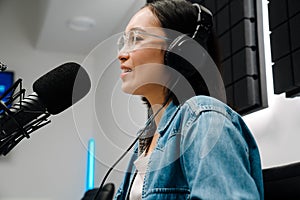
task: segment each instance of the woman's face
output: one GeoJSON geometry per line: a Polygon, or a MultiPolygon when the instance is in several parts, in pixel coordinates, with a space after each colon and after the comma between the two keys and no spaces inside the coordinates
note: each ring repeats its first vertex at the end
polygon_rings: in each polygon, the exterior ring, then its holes
{"type": "Polygon", "coordinates": [[[120,76],[122,80],[122,90],[127,93],[132,94],[145,96],[146,98],[151,95],[159,95],[168,81],[169,77],[165,66],[164,65],[164,50],[167,42],[162,38],[155,36],[164,36],[164,33],[159,21],[149,8],[145,7],[136,13],[132,18],[126,27],[125,34],[129,41],[129,42],[124,39],[123,38],[122,43],[125,47],[121,49],[118,55],[118,58],[120,62],[122,71],[120,76]],[[134,34],[135,42],[130,42],[134,34]]]}

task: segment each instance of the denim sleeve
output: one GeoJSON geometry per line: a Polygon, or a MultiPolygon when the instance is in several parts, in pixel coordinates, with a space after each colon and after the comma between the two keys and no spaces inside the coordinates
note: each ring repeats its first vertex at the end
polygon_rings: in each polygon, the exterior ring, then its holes
{"type": "Polygon", "coordinates": [[[190,188],[190,199],[258,199],[263,198],[259,193],[255,180],[251,175],[252,165],[249,156],[249,150],[248,145],[244,137],[245,133],[236,128],[232,121],[222,114],[214,111],[205,111],[196,116],[189,117],[182,129],[181,148],[180,146],[181,155],[181,164],[190,188]]]}

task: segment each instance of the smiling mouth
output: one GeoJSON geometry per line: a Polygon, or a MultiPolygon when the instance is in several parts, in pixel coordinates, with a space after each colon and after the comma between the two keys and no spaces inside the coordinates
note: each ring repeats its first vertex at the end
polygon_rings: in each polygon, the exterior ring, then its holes
{"type": "Polygon", "coordinates": [[[122,79],[129,73],[131,73],[133,70],[130,68],[124,67],[120,68],[122,69],[122,72],[120,76],[122,79]]]}
{"type": "Polygon", "coordinates": [[[128,68],[124,69],[123,68],[123,73],[127,73],[132,72],[132,69],[128,68]]]}

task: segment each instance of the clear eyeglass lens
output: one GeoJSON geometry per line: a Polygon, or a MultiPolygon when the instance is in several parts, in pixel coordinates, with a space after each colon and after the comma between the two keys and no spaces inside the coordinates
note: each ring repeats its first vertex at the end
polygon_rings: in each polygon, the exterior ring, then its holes
{"type": "Polygon", "coordinates": [[[127,33],[125,33],[119,38],[118,43],[118,50],[119,52],[124,51],[129,51],[133,49],[135,45],[135,40],[136,42],[135,35],[136,35],[134,31],[130,31],[127,33]]]}
{"type": "MultiPolygon", "coordinates": [[[[128,51],[128,52],[138,48],[145,43],[144,39],[140,39],[144,37],[141,36],[141,34],[143,34],[147,35],[147,34],[148,33],[142,33],[135,31],[130,31],[127,33],[125,33],[119,38],[118,43],[118,52],[124,51],[128,51]]],[[[166,38],[162,38],[162,37],[150,34],[148,34],[148,35],[156,38],[164,39],[166,38]]]]}
{"type": "Polygon", "coordinates": [[[136,39],[135,37],[136,35],[134,31],[130,31],[128,34],[127,39],[127,46],[128,50],[131,50],[135,47],[135,43],[136,39]]]}
{"type": "Polygon", "coordinates": [[[119,52],[124,48],[125,42],[125,37],[127,37],[123,34],[123,35],[119,37],[121,38],[119,38],[117,43],[118,47],[118,52],[119,52]]]}

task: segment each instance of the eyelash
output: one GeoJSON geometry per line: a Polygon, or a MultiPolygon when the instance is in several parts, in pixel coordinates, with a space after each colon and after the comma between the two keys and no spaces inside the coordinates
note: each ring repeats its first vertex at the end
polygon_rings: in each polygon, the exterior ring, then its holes
{"type": "Polygon", "coordinates": [[[140,41],[144,40],[144,38],[140,36],[136,36],[136,41],[140,41]]]}

